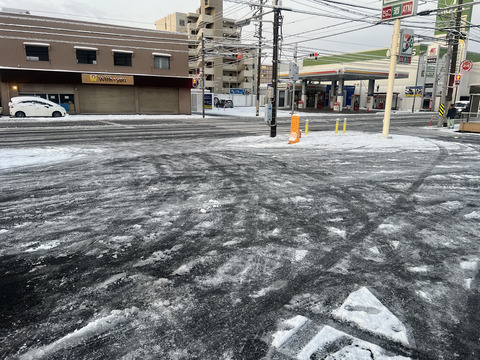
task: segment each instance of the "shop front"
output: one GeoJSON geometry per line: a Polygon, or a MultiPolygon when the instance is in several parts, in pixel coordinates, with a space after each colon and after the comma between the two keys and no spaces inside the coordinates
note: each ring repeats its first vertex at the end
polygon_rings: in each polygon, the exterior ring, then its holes
{"type": "MultiPolygon", "coordinates": [[[[12,96],[38,96],[62,105],[70,114],[190,114],[190,88],[191,80],[187,78],[167,78],[163,77],[83,73],[65,73],[44,71],[14,70],[0,70],[1,88],[2,98],[5,98],[7,103],[12,96]]],[[[4,107],[3,114],[8,116],[8,107],[4,107]]]]}

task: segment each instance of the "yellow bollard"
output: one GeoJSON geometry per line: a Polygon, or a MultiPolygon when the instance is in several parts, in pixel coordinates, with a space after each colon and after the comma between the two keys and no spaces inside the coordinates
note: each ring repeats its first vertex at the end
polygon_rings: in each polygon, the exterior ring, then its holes
{"type": "Polygon", "coordinates": [[[344,135],[346,132],[347,120],[348,119],[344,118],[343,131],[344,135]]]}
{"type": "Polygon", "coordinates": [[[308,135],[309,122],[308,118],[306,121],[305,128],[305,135],[308,135]]]}
{"type": "Polygon", "coordinates": [[[294,114],[291,118],[291,131],[289,140],[289,144],[299,143],[300,139],[300,119],[299,115],[294,114]]]}
{"type": "Polygon", "coordinates": [[[335,134],[338,134],[339,123],[339,119],[336,120],[335,134]]]}

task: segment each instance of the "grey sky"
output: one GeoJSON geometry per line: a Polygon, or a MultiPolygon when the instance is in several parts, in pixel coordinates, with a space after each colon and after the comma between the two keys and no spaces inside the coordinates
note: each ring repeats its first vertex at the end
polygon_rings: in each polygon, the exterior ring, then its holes
{"type": "Polygon", "coordinates": [[[154,21],[173,12],[194,12],[199,6],[200,0],[176,0],[172,1],[164,0],[143,0],[135,1],[113,0],[82,1],[78,0],[71,0],[67,1],[63,0],[18,0],[14,1],[10,0],[1,0],[0,7],[5,7],[29,10],[37,15],[57,17],[63,17],[69,13],[81,20],[100,22],[103,20],[112,19],[124,20],[123,25],[129,25],[126,21],[130,20],[132,26],[138,26],[154,28],[154,21]]]}

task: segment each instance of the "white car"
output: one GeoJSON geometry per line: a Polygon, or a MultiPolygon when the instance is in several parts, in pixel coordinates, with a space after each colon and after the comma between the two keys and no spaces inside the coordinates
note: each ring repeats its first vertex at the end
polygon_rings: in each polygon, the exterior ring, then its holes
{"type": "Polygon", "coordinates": [[[66,115],[66,110],[61,106],[55,103],[45,99],[39,97],[25,96],[21,96],[17,97],[13,97],[9,103],[9,109],[11,117],[41,116],[46,117],[61,117],[66,115]]]}

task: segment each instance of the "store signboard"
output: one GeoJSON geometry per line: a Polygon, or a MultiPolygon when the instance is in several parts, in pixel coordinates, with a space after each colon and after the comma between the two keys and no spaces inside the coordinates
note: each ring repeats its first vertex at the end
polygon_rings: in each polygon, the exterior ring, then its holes
{"type": "Polygon", "coordinates": [[[413,54],[414,36],[414,31],[407,29],[402,29],[400,37],[400,46],[398,59],[397,63],[407,64],[411,64],[413,54]]]}
{"type": "Polygon", "coordinates": [[[82,84],[89,84],[112,85],[134,85],[134,77],[132,76],[115,75],[93,74],[82,74],[82,84]]]}
{"type": "Polygon", "coordinates": [[[381,18],[383,20],[394,20],[410,16],[416,15],[418,3],[418,0],[383,0],[381,18]]]}

